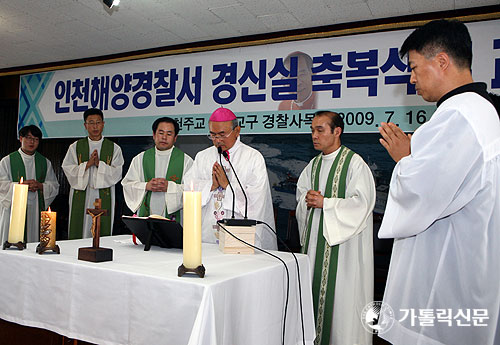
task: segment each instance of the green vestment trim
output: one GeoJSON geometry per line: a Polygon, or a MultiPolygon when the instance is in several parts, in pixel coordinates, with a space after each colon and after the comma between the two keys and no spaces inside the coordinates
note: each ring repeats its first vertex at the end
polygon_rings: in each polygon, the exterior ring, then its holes
{"type": "MultiPolygon", "coordinates": [[[[18,150],[9,154],[12,179],[13,182],[19,182],[22,176],[24,181],[27,179],[25,169],[24,162],[18,150]]],[[[47,162],[45,157],[36,151],[35,152],[35,167],[36,181],[44,184],[46,176],[47,170],[47,162]]],[[[43,189],[38,190],[38,199],[39,213],[45,209],[45,205],[43,193],[43,189]]],[[[25,224],[24,238],[27,242],[27,224],[25,224]]]]}
{"type": "MultiPolygon", "coordinates": [[[[83,235],[83,231],[84,217],[86,213],[85,207],[86,195],[86,190],[77,190],[75,189],[73,193],[71,212],[70,216],[69,239],[81,239],[83,235]]],[[[102,201],[102,209],[106,209],[109,215],[101,216],[100,236],[109,236],[111,233],[111,210],[112,212],[111,187],[99,189],[99,197],[102,201]]],[[[105,137],[100,150],[100,155],[99,160],[111,166],[114,150],[114,143],[105,137]]],[[[78,160],[78,164],[89,161],[89,146],[87,137],[77,141],[76,148],[76,152],[78,160]]]]}
{"type": "MultiPolygon", "coordinates": [[[[172,150],[165,179],[180,184],[182,180],[184,165],[184,152],[174,146],[172,150]]],[[[145,182],[148,182],[155,177],[155,147],[145,150],[143,157],[143,171],[145,182]]],[[[151,191],[147,191],[139,209],[139,216],[145,217],[150,215],[150,201],[152,193],[151,191]]],[[[169,218],[175,219],[175,221],[180,222],[180,209],[173,214],[167,215],[167,210],[165,210],[165,215],[169,218]]]]}
{"type": "MultiPolygon", "coordinates": [[[[333,307],[335,295],[335,289],[338,261],[338,255],[339,245],[330,246],[323,235],[323,221],[324,215],[323,210],[321,210],[317,240],[317,244],[312,286],[313,294],[313,300],[316,322],[316,336],[314,344],[329,345],[333,315],[333,307]]],[[[340,150],[331,166],[325,187],[324,198],[345,198],[346,180],[348,168],[354,152],[342,145],[340,150]]],[[[314,190],[319,190],[319,179],[321,168],[322,155],[320,154],[314,159],[311,174],[311,184],[314,190]]],[[[305,235],[304,246],[301,251],[307,254],[313,216],[314,212],[310,212],[307,228],[303,235],[305,235]]]]}

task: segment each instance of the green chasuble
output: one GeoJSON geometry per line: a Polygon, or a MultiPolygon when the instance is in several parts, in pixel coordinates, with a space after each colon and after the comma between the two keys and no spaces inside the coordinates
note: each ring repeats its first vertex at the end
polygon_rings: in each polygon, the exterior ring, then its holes
{"type": "MultiPolygon", "coordinates": [[[[25,181],[27,178],[25,169],[24,162],[19,151],[15,151],[9,155],[11,172],[13,182],[19,182],[22,176],[25,181]]],[[[47,172],[47,162],[45,157],[36,151],[35,152],[35,167],[36,181],[44,184],[47,172]]],[[[43,193],[43,189],[38,191],[38,205],[39,213],[45,209],[45,205],[43,193]]],[[[25,224],[24,238],[27,242],[27,224],[25,224]]]]}
{"type": "MultiPolygon", "coordinates": [[[[184,165],[184,152],[174,146],[171,153],[167,170],[166,177],[165,177],[168,181],[172,181],[178,184],[180,184],[182,180],[184,165]]],[[[143,171],[145,182],[148,182],[155,177],[155,147],[153,147],[144,152],[143,159],[143,171]]],[[[150,215],[150,202],[152,191],[147,191],[139,209],[139,216],[145,217],[150,215]]],[[[167,210],[165,210],[165,214],[168,218],[173,219],[178,222],[180,222],[180,210],[173,214],[167,215],[167,210]]]]}
{"type": "MultiPolygon", "coordinates": [[[[81,239],[83,235],[83,222],[86,212],[85,208],[86,190],[77,190],[75,189],[73,194],[70,218],[69,235],[69,239],[81,239]]],[[[100,236],[109,236],[111,233],[111,216],[112,212],[111,187],[99,189],[99,197],[102,201],[102,209],[108,210],[108,215],[104,216],[101,216],[101,221],[100,236]]],[[[104,137],[100,151],[100,155],[99,160],[111,166],[114,150],[114,143],[104,137]]],[[[87,137],[77,141],[76,148],[76,152],[78,159],[78,164],[89,161],[89,146],[87,137]]]]}
{"type": "MultiPolygon", "coordinates": [[[[316,256],[315,258],[312,287],[313,293],[313,302],[316,321],[316,336],[314,344],[328,345],[330,337],[333,314],[333,308],[335,293],[336,276],[337,272],[339,245],[330,246],[323,236],[323,210],[321,210],[317,240],[316,256]]],[[[345,198],[346,182],[346,178],[349,165],[354,152],[342,145],[331,167],[328,176],[324,194],[324,198],[345,198]]],[[[319,179],[322,162],[322,155],[320,154],[314,159],[311,172],[311,184],[314,190],[319,190],[319,179]]],[[[313,216],[314,212],[310,212],[306,230],[303,235],[303,242],[302,253],[307,254],[313,216]]]]}

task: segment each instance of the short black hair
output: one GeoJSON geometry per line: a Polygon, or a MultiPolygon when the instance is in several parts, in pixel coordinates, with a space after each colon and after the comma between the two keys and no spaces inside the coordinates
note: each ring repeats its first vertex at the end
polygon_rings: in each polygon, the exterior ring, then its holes
{"type": "Polygon", "coordinates": [[[152,126],[153,133],[156,133],[156,131],[160,123],[164,122],[173,124],[175,133],[175,136],[177,136],[180,130],[180,129],[179,125],[177,121],[169,117],[161,117],[154,121],[153,125],[152,126]]]}
{"type": "Polygon", "coordinates": [[[24,127],[19,130],[19,136],[25,137],[29,134],[40,139],[42,139],[42,133],[38,126],[33,125],[29,125],[24,127]]]}
{"type": "Polygon", "coordinates": [[[451,57],[458,67],[471,70],[472,62],[472,44],[471,37],[467,28],[463,23],[457,20],[434,20],[418,28],[409,35],[404,42],[400,50],[400,56],[403,57],[413,50],[427,58],[433,57],[440,52],[443,51],[451,57]]]}
{"type": "Polygon", "coordinates": [[[100,109],[96,108],[90,108],[85,111],[83,115],[84,121],[86,121],[88,117],[88,116],[95,115],[99,115],[103,121],[104,119],[103,113],[100,109]]]}
{"type": "Polygon", "coordinates": [[[341,133],[340,138],[344,132],[344,122],[342,118],[338,113],[332,111],[328,111],[320,110],[322,111],[317,111],[314,115],[314,117],[321,116],[326,116],[330,119],[330,123],[329,123],[331,130],[332,134],[334,130],[337,127],[341,128],[341,133]]]}

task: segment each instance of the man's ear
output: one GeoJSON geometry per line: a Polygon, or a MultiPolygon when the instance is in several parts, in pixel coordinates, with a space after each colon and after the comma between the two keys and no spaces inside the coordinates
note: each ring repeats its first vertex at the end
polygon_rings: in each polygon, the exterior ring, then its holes
{"type": "Polygon", "coordinates": [[[449,66],[451,62],[451,60],[449,56],[446,52],[439,52],[435,57],[435,58],[438,63],[441,70],[446,70],[449,66]]]}
{"type": "Polygon", "coordinates": [[[342,129],[339,127],[335,127],[334,132],[335,137],[340,137],[340,136],[342,133],[342,129]]]}

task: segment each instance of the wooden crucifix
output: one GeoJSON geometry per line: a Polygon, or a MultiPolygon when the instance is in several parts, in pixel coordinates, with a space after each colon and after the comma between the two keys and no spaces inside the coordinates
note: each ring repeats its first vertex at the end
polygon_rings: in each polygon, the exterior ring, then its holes
{"type": "Polygon", "coordinates": [[[112,261],[112,249],[108,248],[100,248],[100,230],[101,216],[108,214],[108,210],[100,208],[102,207],[101,199],[97,198],[94,203],[94,209],[87,209],[86,211],[92,218],[92,223],[91,230],[93,238],[93,246],[91,247],[79,248],[78,259],[93,262],[99,262],[112,261]]]}
{"type": "Polygon", "coordinates": [[[101,209],[102,205],[102,199],[96,198],[94,204],[95,209],[86,209],[87,213],[92,217],[92,223],[91,230],[93,238],[93,248],[99,248],[100,242],[100,229],[101,221],[100,217],[108,214],[108,210],[105,209],[101,209]]]}

